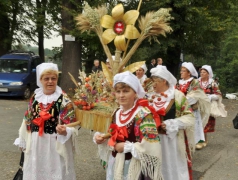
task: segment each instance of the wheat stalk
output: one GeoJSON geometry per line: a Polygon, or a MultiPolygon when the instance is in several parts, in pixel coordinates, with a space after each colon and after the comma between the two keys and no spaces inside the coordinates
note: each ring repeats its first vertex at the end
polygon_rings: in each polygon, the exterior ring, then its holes
{"type": "Polygon", "coordinates": [[[75,79],[72,75],[72,74],[68,72],[69,75],[72,81],[76,86],[77,87],[79,88],[79,85],[75,79]]]}

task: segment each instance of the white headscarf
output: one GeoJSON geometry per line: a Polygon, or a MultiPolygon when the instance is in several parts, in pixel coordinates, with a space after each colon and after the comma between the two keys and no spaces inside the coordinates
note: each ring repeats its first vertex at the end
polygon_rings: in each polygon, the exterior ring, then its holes
{"type": "Polygon", "coordinates": [[[146,73],[148,69],[147,68],[145,64],[144,64],[139,68],[142,68],[144,71],[144,75],[146,73]]]}
{"type": "Polygon", "coordinates": [[[207,70],[207,71],[209,74],[209,78],[213,78],[213,73],[212,69],[210,65],[204,65],[200,68],[203,69],[207,70]]]}
{"type": "Polygon", "coordinates": [[[167,68],[167,67],[163,65],[158,65],[155,67],[158,67],[163,66],[166,70],[167,68]]]}
{"type": "Polygon", "coordinates": [[[198,74],[194,66],[191,62],[184,62],[183,64],[182,62],[182,67],[185,67],[191,74],[191,75],[196,77],[197,78],[198,78],[198,74]]]}
{"type": "Polygon", "coordinates": [[[42,87],[42,85],[40,81],[40,78],[44,70],[53,70],[58,71],[58,67],[57,64],[51,63],[42,63],[36,67],[36,71],[37,85],[40,87],[42,87]]]}
{"type": "Polygon", "coordinates": [[[129,86],[136,92],[138,97],[141,98],[143,98],[145,96],[145,92],[137,77],[135,75],[128,71],[121,73],[115,75],[114,78],[113,82],[113,86],[114,88],[116,84],[120,82],[126,83],[129,86]]]}
{"type": "Polygon", "coordinates": [[[169,83],[170,87],[174,87],[176,85],[177,81],[175,77],[168,71],[166,67],[162,66],[156,66],[158,67],[153,68],[150,70],[151,74],[151,76],[154,76],[159,77],[166,80],[169,83]]]}

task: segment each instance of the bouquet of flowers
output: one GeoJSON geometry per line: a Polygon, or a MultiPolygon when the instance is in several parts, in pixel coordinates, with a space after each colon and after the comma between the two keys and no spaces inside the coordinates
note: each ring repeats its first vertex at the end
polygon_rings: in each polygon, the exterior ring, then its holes
{"type": "Polygon", "coordinates": [[[69,72],[69,74],[76,86],[74,97],[74,103],[79,109],[84,110],[90,110],[92,109],[100,111],[106,111],[104,112],[109,113],[113,112],[115,107],[117,107],[113,90],[112,85],[111,83],[107,81],[103,73],[101,72],[91,73],[88,77],[84,72],[79,70],[79,76],[80,82],[77,82],[69,72]]]}

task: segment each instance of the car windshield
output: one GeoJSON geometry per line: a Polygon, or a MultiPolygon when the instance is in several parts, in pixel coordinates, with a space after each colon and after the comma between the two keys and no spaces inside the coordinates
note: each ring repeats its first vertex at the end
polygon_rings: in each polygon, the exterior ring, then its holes
{"type": "Polygon", "coordinates": [[[28,72],[28,60],[11,59],[1,59],[0,62],[0,73],[24,73],[28,72]]]}

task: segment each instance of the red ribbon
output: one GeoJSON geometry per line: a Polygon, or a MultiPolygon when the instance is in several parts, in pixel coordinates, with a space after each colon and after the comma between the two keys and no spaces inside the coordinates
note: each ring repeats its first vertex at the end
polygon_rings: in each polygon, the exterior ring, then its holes
{"type": "Polygon", "coordinates": [[[164,107],[162,108],[157,111],[158,116],[159,115],[165,116],[166,112],[164,107]]]}
{"type": "Polygon", "coordinates": [[[47,112],[43,111],[40,111],[39,116],[41,116],[37,118],[32,121],[35,125],[39,126],[39,136],[42,136],[43,134],[44,127],[44,123],[45,121],[50,119],[52,116],[52,115],[47,112]]]}
{"type": "Polygon", "coordinates": [[[158,115],[154,107],[153,106],[149,106],[149,103],[147,99],[139,99],[137,102],[138,105],[141,106],[146,107],[150,110],[153,115],[154,120],[156,124],[157,129],[161,124],[161,120],[159,114],[158,115]]]}
{"type": "Polygon", "coordinates": [[[120,127],[119,127],[115,124],[111,124],[109,128],[109,133],[112,135],[108,142],[109,147],[110,146],[114,146],[115,145],[117,140],[120,141],[124,142],[126,137],[127,138],[128,138],[128,134],[126,126],[120,127]]]}
{"type": "MultiPolygon", "coordinates": [[[[115,145],[117,140],[124,142],[126,137],[127,138],[128,138],[128,134],[126,126],[120,127],[119,127],[115,124],[111,124],[109,128],[109,133],[112,135],[108,142],[109,147],[110,146],[114,146],[115,145]]],[[[158,111],[156,112],[155,108],[149,105],[149,103],[147,99],[139,99],[136,104],[135,107],[136,109],[139,106],[147,107],[151,112],[153,115],[154,120],[157,128],[161,125],[161,120],[159,115],[163,115],[163,117],[166,113],[164,108],[162,108],[158,111]]]]}

